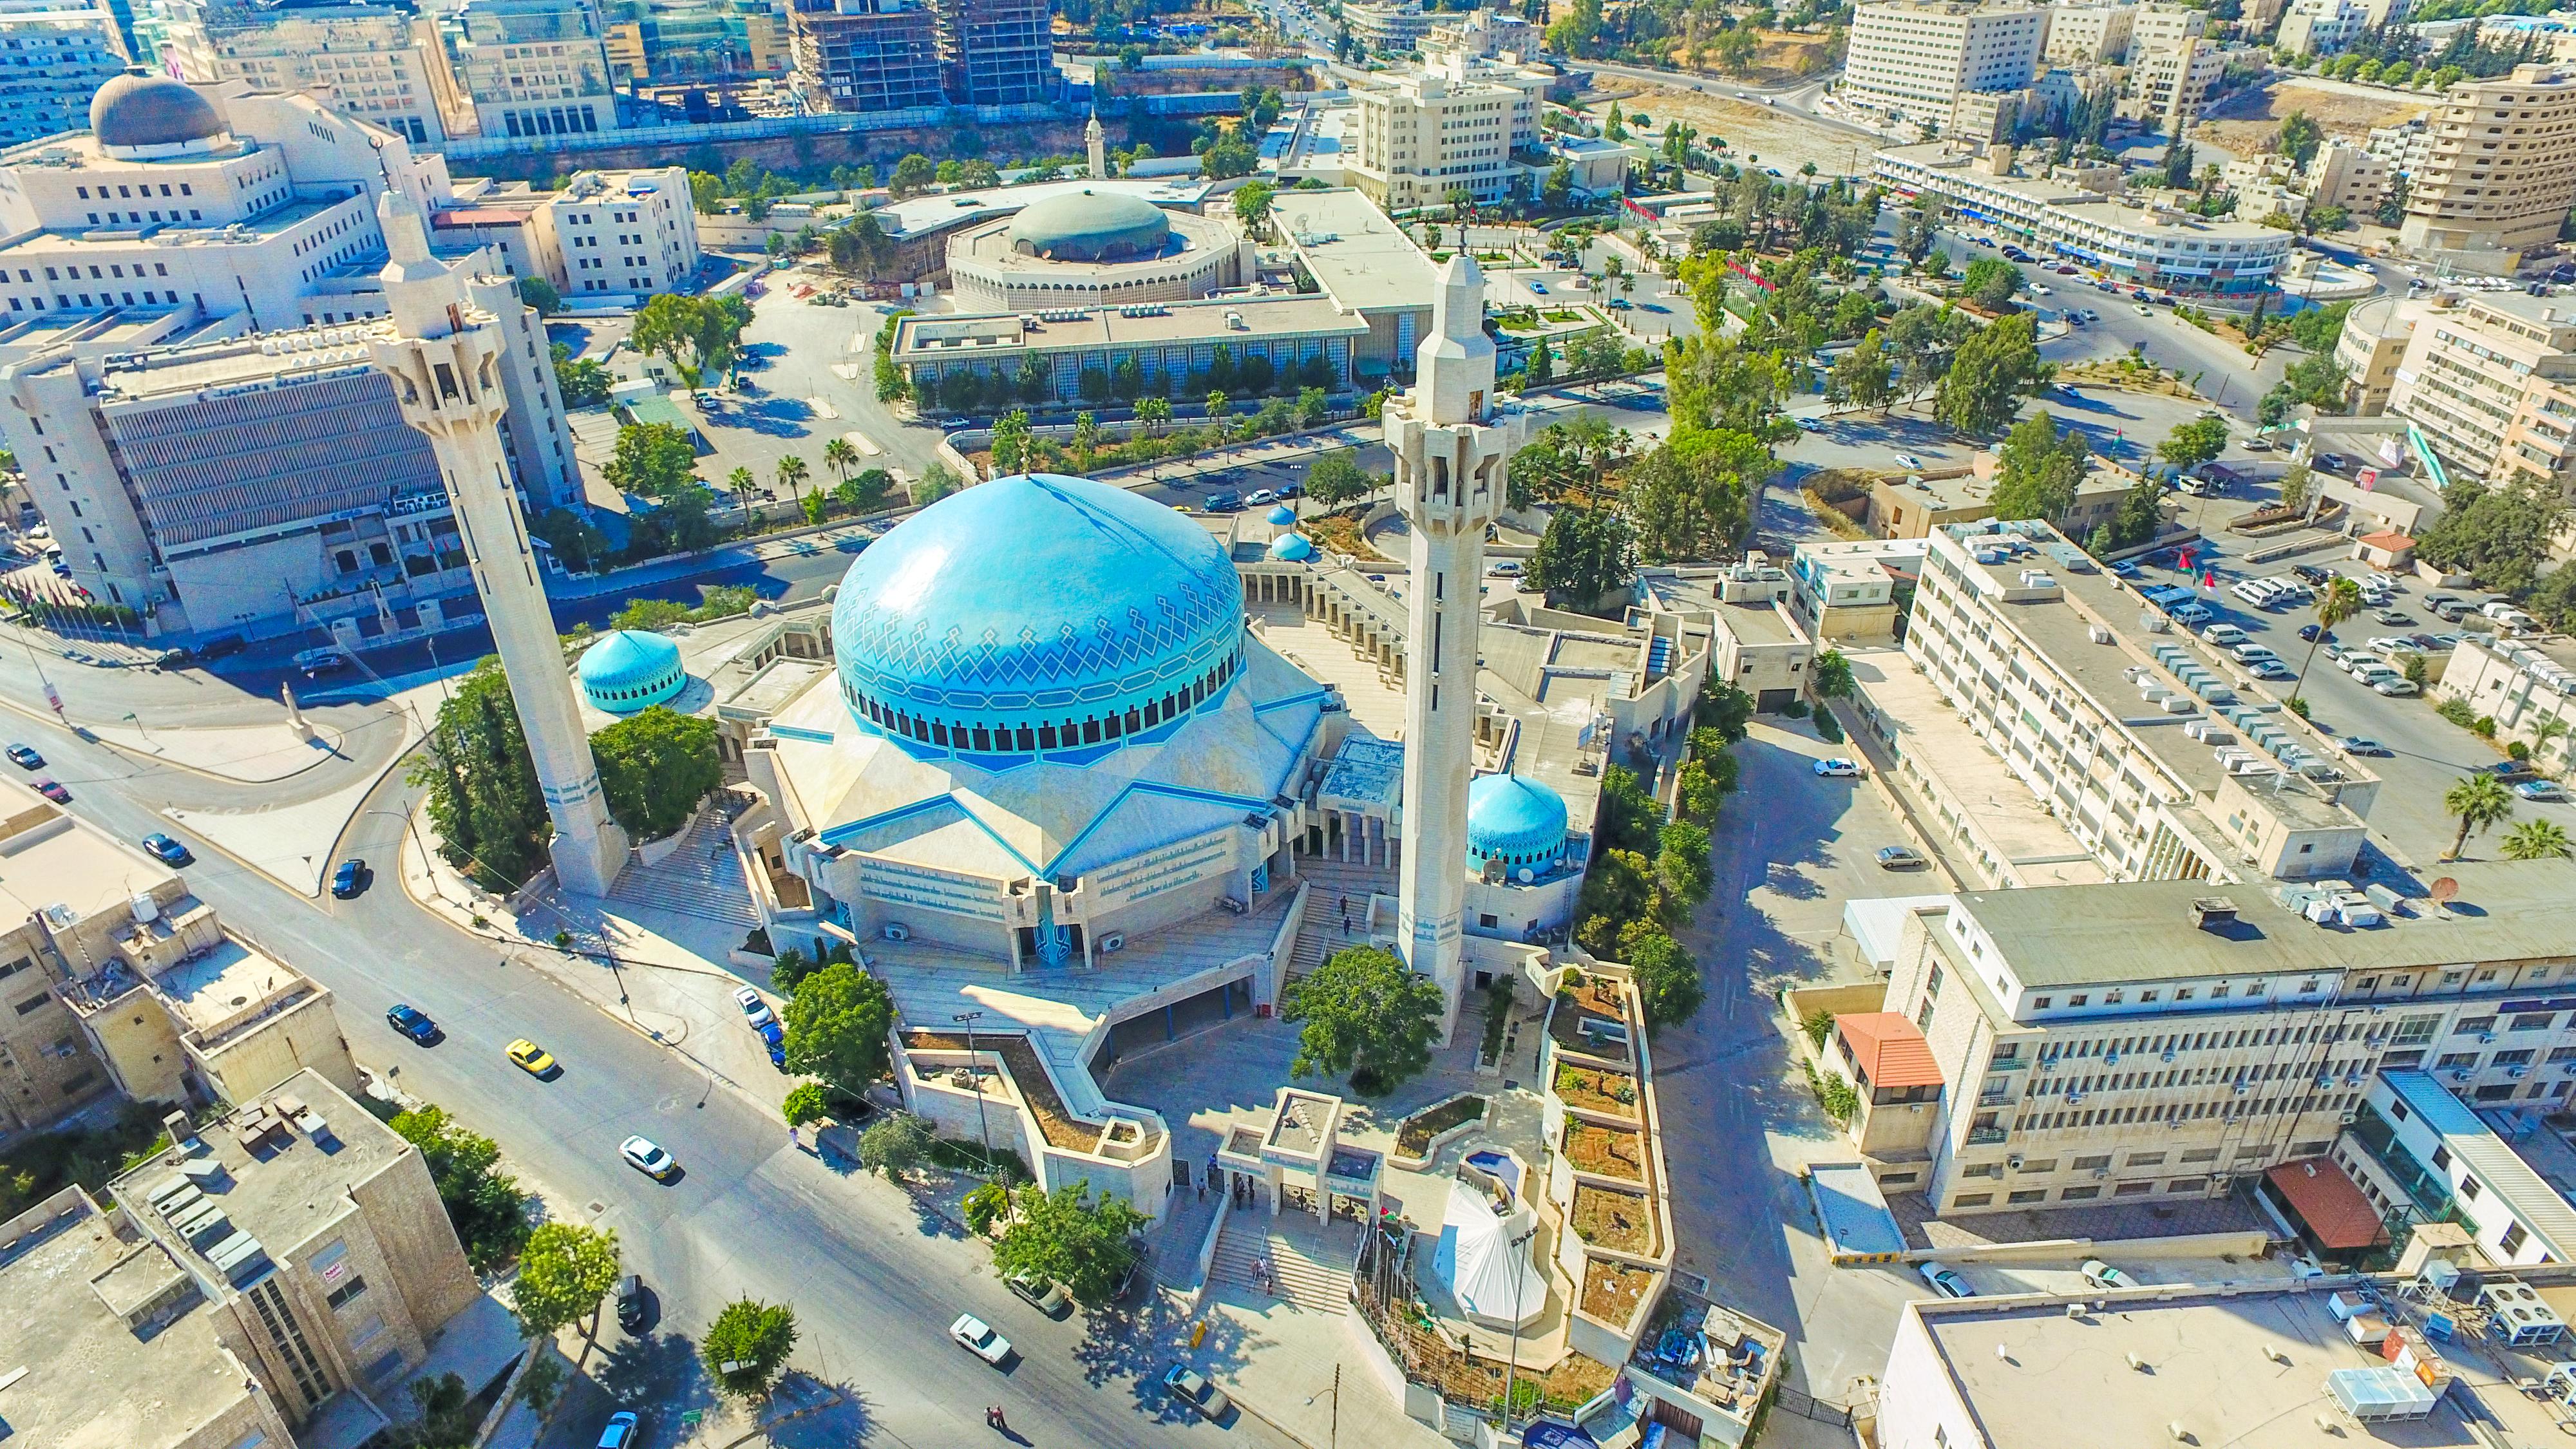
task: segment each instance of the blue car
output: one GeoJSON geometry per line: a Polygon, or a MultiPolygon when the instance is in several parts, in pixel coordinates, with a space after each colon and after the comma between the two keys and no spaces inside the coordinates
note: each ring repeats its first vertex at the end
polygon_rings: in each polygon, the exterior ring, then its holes
{"type": "Polygon", "coordinates": [[[336,869],[332,879],[331,891],[336,898],[347,899],[354,897],[363,891],[369,874],[367,866],[359,858],[343,861],[336,869]]]}
{"type": "Polygon", "coordinates": [[[183,844],[164,833],[156,833],[144,836],[140,842],[145,849],[165,863],[175,866],[185,866],[193,863],[193,856],[183,844]]]}
{"type": "Polygon", "coordinates": [[[774,1066],[784,1071],[785,1062],[783,1031],[777,1022],[773,1019],[759,1025],[756,1029],[766,1048],[774,1066]]]}
{"type": "Polygon", "coordinates": [[[401,1034],[421,1045],[430,1045],[442,1035],[435,1022],[427,1015],[405,1004],[398,1003],[387,1010],[386,1020],[401,1034]]]}

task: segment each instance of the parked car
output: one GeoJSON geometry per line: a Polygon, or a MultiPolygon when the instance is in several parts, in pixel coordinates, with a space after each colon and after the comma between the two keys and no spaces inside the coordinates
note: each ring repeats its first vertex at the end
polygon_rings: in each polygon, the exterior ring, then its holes
{"type": "Polygon", "coordinates": [[[1253,492],[1247,496],[1247,504],[1256,507],[1272,505],[1280,501],[1280,496],[1276,490],[1264,488],[1253,492]]]}
{"type": "Polygon", "coordinates": [[[1979,1296],[1964,1278],[1953,1270],[1936,1263],[1925,1262],[1917,1265],[1919,1274],[1936,1293],[1945,1298],[1961,1299],[1979,1296]]]}
{"type": "Polygon", "coordinates": [[[2277,657],[2258,661],[2249,666],[2249,673],[2257,680],[2276,681],[2294,678],[2296,673],[2277,657]]]}
{"type": "Polygon", "coordinates": [[[1861,773],[1860,767],[1850,759],[1837,757],[1816,760],[1813,766],[1813,772],[1817,777],[1838,778],[1858,778],[1861,773]]]}
{"type": "Polygon", "coordinates": [[[1927,867],[1929,862],[1921,853],[1909,847],[1898,845],[1891,845],[1877,850],[1875,858],[1880,868],[1886,870],[1914,869],[1927,867]]]}
{"type": "Polygon", "coordinates": [[[640,1442],[640,1419],[633,1411],[621,1411],[612,1415],[601,1433],[596,1449],[635,1449],[640,1442]]]}
{"type": "Polygon", "coordinates": [[[2393,678],[2383,678],[2372,681],[2371,687],[2376,693],[2389,697],[2410,697],[2420,694],[2420,686],[2401,675],[2393,678]]]}
{"type": "Polygon", "coordinates": [[[734,992],[733,997],[749,1024],[755,1029],[775,1021],[774,1013],[755,988],[744,986],[734,992]]]}
{"type": "Polygon", "coordinates": [[[2569,797],[2568,792],[2556,782],[2544,780],[2530,780],[2512,786],[2515,794],[2522,799],[2535,802],[2565,802],[2569,797]]]}
{"type": "Polygon", "coordinates": [[[1207,495],[1203,502],[1204,511],[1210,513],[1227,513],[1239,511],[1245,506],[1242,497],[1238,492],[1229,491],[1207,495]]]}
{"type": "Polygon", "coordinates": [[[2314,586],[2322,586],[2336,576],[2333,572],[2319,566],[2307,564],[2299,564],[2292,567],[2291,572],[2297,579],[2314,586]]]}
{"type": "Polygon", "coordinates": [[[2507,784],[2539,779],[2539,771],[2528,760],[2504,760],[2476,768],[2473,773],[2493,776],[2507,784]]]}
{"type": "Polygon", "coordinates": [[[2362,757],[2389,757],[2393,753],[2386,745],[2372,737],[2360,735],[2345,735],[2337,741],[2338,748],[2347,756],[2362,757]]]}
{"type": "Polygon", "coordinates": [[[2136,1279],[2122,1270],[2112,1266],[2099,1259],[2087,1259],[2080,1266],[2080,1271],[2085,1280],[2094,1287],[2106,1289],[2131,1289],[2141,1286],[2136,1279]]]}
{"type": "Polygon", "coordinates": [[[341,862],[334,872],[331,888],[334,898],[349,899],[362,893],[372,873],[362,859],[353,858],[341,862]]]}
{"type": "Polygon", "coordinates": [[[193,856],[186,846],[164,833],[155,833],[143,837],[140,843],[149,852],[166,863],[175,866],[185,866],[193,863],[193,856]]]}
{"type": "Polygon", "coordinates": [[[650,1319],[650,1306],[647,1293],[639,1275],[629,1274],[621,1278],[615,1288],[615,1306],[616,1318],[621,1328],[631,1334],[643,1331],[650,1319]]]}
{"type": "Polygon", "coordinates": [[[2321,625],[2311,622],[2300,627],[2297,632],[2299,639],[2303,642],[2313,642],[2319,640],[2324,634],[2324,630],[2321,625]]]}
{"type": "Polygon", "coordinates": [[[2203,633],[2203,638],[2213,645],[2230,648],[2248,641],[2250,636],[2237,626],[2222,623],[2210,625],[2203,633]]]}
{"type": "Polygon", "coordinates": [[[1072,1304],[1071,1295],[1063,1285],[1038,1275],[1017,1274],[1006,1277],[1005,1282],[1010,1291],[1049,1317],[1060,1318],[1070,1311],[1072,1304]]]}
{"type": "Polygon", "coordinates": [[[399,1033],[421,1045],[432,1045],[442,1034],[434,1020],[426,1014],[404,1003],[396,1003],[386,1011],[386,1020],[399,1033]]]}
{"type": "Polygon", "coordinates": [[[778,1021],[773,1020],[757,1025],[756,1031],[763,1043],[773,1066],[783,1071],[786,1067],[783,1030],[778,1021]]]}
{"type": "Polygon", "coordinates": [[[2415,622],[2412,617],[2393,607],[2383,607],[2376,610],[2373,615],[2375,621],[2387,626],[2398,627],[2410,625],[2415,622]]]}
{"type": "Polygon", "coordinates": [[[2331,664],[2341,667],[2354,656],[2336,643],[2328,642],[2321,651],[2323,657],[2331,664]]]}
{"type": "Polygon", "coordinates": [[[2245,439],[2241,445],[2245,451],[2254,452],[2266,452],[2272,450],[2273,444],[2266,438],[2258,436],[2245,439]]]}
{"type": "Polygon", "coordinates": [[[2276,654],[2266,646],[2250,640],[2234,647],[2230,652],[2240,662],[2250,664],[2277,658],[2276,654]]]}
{"type": "Polygon", "coordinates": [[[49,800],[59,804],[69,804],[72,799],[70,792],[62,785],[49,777],[40,776],[32,782],[32,788],[49,800]]]}
{"type": "Polygon", "coordinates": [[[972,1315],[961,1314],[948,1329],[952,1340],[989,1364],[998,1367],[1008,1361],[1013,1352],[1012,1344],[995,1329],[972,1315]]]}
{"type": "Polygon", "coordinates": [[[677,1161],[668,1151],[644,1137],[637,1135],[624,1139],[619,1148],[619,1156],[632,1167],[657,1181],[667,1181],[678,1169],[677,1161]]]}
{"type": "Polygon", "coordinates": [[[39,752],[22,743],[13,743],[7,747],[6,754],[10,761],[23,769],[32,771],[43,768],[46,762],[39,752]]]}
{"type": "Polygon", "coordinates": [[[1892,461],[1898,466],[1911,471],[1921,471],[1924,467],[1923,461],[1914,455],[1903,453],[1894,454],[1892,461]]]}
{"type": "Polygon", "coordinates": [[[1166,1391],[1189,1407],[1202,1418],[1212,1421],[1219,1419],[1230,1409],[1231,1404],[1224,1392],[1204,1376],[1184,1365],[1174,1364],[1161,1378],[1166,1391]]]}

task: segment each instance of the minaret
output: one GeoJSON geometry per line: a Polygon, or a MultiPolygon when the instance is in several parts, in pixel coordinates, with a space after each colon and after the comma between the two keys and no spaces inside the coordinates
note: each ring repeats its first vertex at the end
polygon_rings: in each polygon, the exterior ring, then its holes
{"type": "Polygon", "coordinates": [[[380,273],[391,316],[370,338],[374,367],[392,377],[404,421],[427,436],[435,452],[555,833],[549,848],[560,884],[577,894],[604,895],[627,859],[627,834],[611,820],[505,457],[499,424],[507,409],[500,353],[507,340],[496,318],[470,305],[462,277],[430,255],[425,223],[417,206],[400,192],[388,191],[378,201],[379,220],[392,259],[380,273]]]}
{"type": "Polygon", "coordinates": [[[1462,994],[1461,942],[1466,872],[1466,811],[1472,770],[1484,534],[1506,505],[1506,470],[1527,426],[1518,408],[1497,412],[1495,350],[1483,330],[1483,277],[1475,262],[1461,251],[1442,270],[1431,331],[1417,348],[1415,385],[1384,408],[1384,429],[1395,464],[1396,504],[1410,528],[1401,885],[1397,944],[1412,969],[1433,981],[1444,994],[1443,1040],[1454,1027],[1462,994]]]}
{"type": "Polygon", "coordinates": [[[1106,158],[1105,135],[1094,108],[1091,113],[1086,128],[1086,138],[1088,158],[1088,174],[1092,180],[1105,180],[1108,176],[1106,158]]]}

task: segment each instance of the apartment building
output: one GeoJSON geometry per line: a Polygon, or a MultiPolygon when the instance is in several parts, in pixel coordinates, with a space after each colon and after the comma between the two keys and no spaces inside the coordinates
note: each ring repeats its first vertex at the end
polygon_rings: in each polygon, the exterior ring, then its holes
{"type": "Polygon", "coordinates": [[[2387,398],[2386,411],[2415,423],[2453,473],[2505,481],[2530,479],[2564,489],[2576,483],[2576,370],[2576,307],[2558,299],[2515,293],[2475,292],[2454,306],[2431,305],[2414,326],[2387,398]]]}
{"type": "Polygon", "coordinates": [[[1444,203],[1450,191],[1465,190],[1479,203],[1501,200],[1509,191],[1514,147],[1534,143],[1546,79],[1543,73],[1518,68],[1453,61],[1398,79],[1393,85],[1360,89],[1354,93],[1358,123],[1355,156],[1345,164],[1350,183],[1389,212],[1444,203]]]}
{"type": "Polygon", "coordinates": [[[2127,90],[2114,112],[2122,117],[2146,122],[2170,136],[2197,123],[2210,90],[2225,74],[2226,56],[2214,43],[2190,36],[2168,46],[2147,50],[2142,43],[2133,44],[2127,90]]]}
{"type": "Polygon", "coordinates": [[[1543,47],[1543,27],[1525,18],[1487,8],[1480,8],[1460,14],[1446,13],[1434,18],[1418,45],[1427,62],[1449,59],[1534,58],[1543,47]]]}
{"type": "Polygon", "coordinates": [[[2509,76],[2456,83],[2430,118],[2431,142],[2422,166],[2412,172],[2400,244],[2420,252],[2503,252],[2517,255],[2553,242],[2576,196],[2576,78],[2550,65],[2518,65],[2509,76]]]}
{"type": "Polygon", "coordinates": [[[2366,11],[2356,0],[2290,0],[2277,32],[2276,45],[2297,55],[2328,56],[2338,54],[2352,44],[2366,29],[2366,11]]]}
{"type": "Polygon", "coordinates": [[[2381,203],[2394,176],[2390,162],[2366,149],[2344,141],[2331,140],[2322,145],[2308,167],[2308,193],[2313,206],[2340,206],[2360,216],[2369,213],[2381,203]]]}
{"type": "Polygon", "coordinates": [[[1959,842],[1997,884],[2029,878],[2014,868],[2078,855],[2115,880],[2209,878],[2224,881],[2339,877],[2351,869],[2379,781],[2335,752],[2326,737],[2292,715],[2251,703],[2230,686],[2242,667],[2190,635],[2141,636],[2135,624],[2146,602],[2045,523],[1989,521],[1934,530],[1907,628],[1902,667],[1888,666],[1884,683],[1861,680],[1858,703],[1868,725],[1936,802],[1937,830],[1959,842]],[[1981,843],[1974,801],[2010,793],[2035,803],[2059,833],[2056,849],[1995,851],[1981,843]]]}
{"type": "Polygon", "coordinates": [[[219,1341],[242,1362],[289,1426],[300,1431],[344,1401],[352,1415],[421,1364],[434,1337],[479,1291],[421,1153],[320,1073],[294,1074],[110,1183],[108,1192],[126,1220],[179,1267],[219,1341]]]}
{"type": "Polygon", "coordinates": [[[103,0],[0,0],[0,148],[80,129],[96,88],[124,71],[130,60],[116,18],[103,0]]]}
{"type": "Polygon", "coordinates": [[[941,106],[945,100],[936,20],[925,0],[797,0],[788,13],[789,45],[799,87],[816,109],[850,112],[880,112],[941,106]]]}
{"type": "Polygon", "coordinates": [[[2576,999],[2558,1000],[2576,960],[2551,917],[2571,884],[2568,865],[2558,861],[2455,865],[2459,897],[2450,909],[2344,885],[2213,888],[2208,882],[2150,881],[1966,893],[1911,908],[1894,956],[1883,1008],[1915,1022],[1939,1067],[1943,1092],[1922,1161],[1872,1163],[1945,1214],[2087,1202],[2220,1196],[2237,1178],[2328,1154],[2356,1118],[2375,1072],[2433,1066],[2477,1101],[2557,1104],[2569,1092],[2565,1070],[2541,1066],[2576,1056],[2576,999]]]}
{"type": "Polygon", "coordinates": [[[2367,148],[2373,156],[2385,161],[2393,175],[2410,176],[2421,169],[2430,154],[2433,140],[2432,130],[2423,118],[2417,118],[2392,126],[2373,129],[2368,135],[2367,148]]]}
{"type": "Polygon", "coordinates": [[[1960,91],[2014,90],[2027,86],[2039,69],[2052,15],[2048,7],[2005,4],[1984,6],[1948,0],[1891,0],[1856,8],[1845,71],[1836,93],[1844,103],[1901,118],[1946,120],[1960,91]]]}
{"type": "Polygon", "coordinates": [[[2133,63],[2144,56],[2178,49],[2187,41],[2203,38],[2209,18],[2207,11],[2170,3],[2146,3],[2138,6],[2132,24],[2127,57],[2133,63]]]}
{"type": "Polygon", "coordinates": [[[1428,34],[1438,16],[1426,10],[1417,0],[1351,0],[1341,11],[1341,22],[1349,28],[1353,39],[1377,55],[1415,50],[1428,34]]]}
{"type": "Polygon", "coordinates": [[[469,0],[437,19],[445,62],[437,89],[450,133],[516,137],[587,134],[613,130],[619,125],[603,18],[590,0],[469,0]]]}
{"type": "Polygon", "coordinates": [[[437,103],[435,76],[442,66],[434,33],[408,9],[388,3],[264,4],[233,0],[161,0],[156,51],[162,65],[182,80],[201,83],[241,79],[257,90],[311,95],[335,110],[383,127],[420,146],[444,142],[448,133],[437,103]]]}
{"type": "Polygon", "coordinates": [[[1900,611],[1898,601],[1900,584],[1910,590],[1930,546],[1925,539],[1802,542],[1796,548],[1790,565],[1792,614],[1812,637],[1827,645],[1885,645],[1894,642],[1900,611]]]}
{"type": "Polygon", "coordinates": [[[1050,5],[1044,0],[937,0],[934,10],[944,86],[949,104],[983,106],[1042,104],[1056,99],[1062,85],[1053,60],[1050,5]]]}
{"type": "Polygon", "coordinates": [[[2068,66],[2119,62],[2127,55],[2138,8],[2135,4],[2098,3],[2094,0],[2070,0],[2050,6],[2044,52],[2047,64],[2068,66]]]}
{"type": "Polygon", "coordinates": [[[2348,312],[2333,355],[2346,380],[2346,398],[2355,417],[2377,417],[2384,413],[2419,320],[2430,310],[2430,303],[2384,294],[2361,301],[2348,312]]]}
{"type": "Polygon", "coordinates": [[[533,212],[535,252],[546,273],[567,298],[608,294],[636,298],[677,288],[693,274],[701,255],[692,196],[685,168],[673,166],[651,171],[580,172],[533,212]]]}

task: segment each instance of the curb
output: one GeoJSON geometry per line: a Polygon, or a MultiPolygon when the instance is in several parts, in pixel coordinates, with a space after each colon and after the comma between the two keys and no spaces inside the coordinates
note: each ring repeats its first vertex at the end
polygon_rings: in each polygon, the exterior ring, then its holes
{"type": "MultiPolygon", "coordinates": [[[[238,786],[262,787],[281,784],[321,766],[320,760],[291,773],[271,780],[249,780],[216,772],[182,761],[137,751],[97,733],[95,726],[79,726],[85,740],[138,763],[150,763],[185,771],[219,783],[238,786]]],[[[339,730],[331,753],[339,755],[351,736],[358,731],[372,728],[387,718],[400,719],[402,711],[397,709],[349,729],[339,730]]],[[[409,747],[397,751],[397,759],[410,753],[409,747]]]]}

